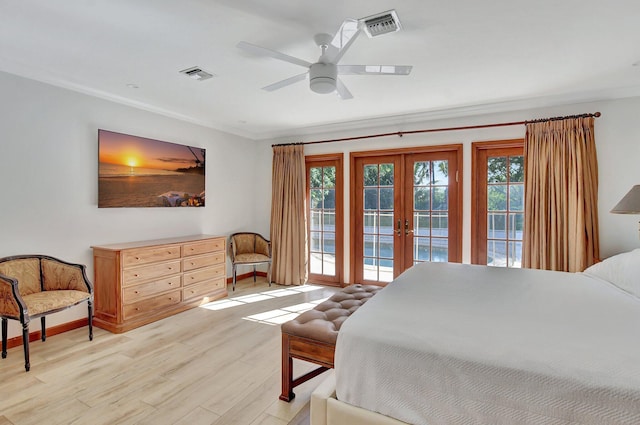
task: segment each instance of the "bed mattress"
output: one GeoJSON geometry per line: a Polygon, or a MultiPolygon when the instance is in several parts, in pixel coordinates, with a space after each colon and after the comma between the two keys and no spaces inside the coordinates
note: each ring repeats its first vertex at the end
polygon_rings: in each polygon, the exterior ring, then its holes
{"type": "Polygon", "coordinates": [[[338,336],[335,355],[336,395],[338,400],[412,424],[640,424],[640,300],[599,279],[582,274],[441,263],[423,263],[410,268],[365,304],[344,323],[338,336]]]}

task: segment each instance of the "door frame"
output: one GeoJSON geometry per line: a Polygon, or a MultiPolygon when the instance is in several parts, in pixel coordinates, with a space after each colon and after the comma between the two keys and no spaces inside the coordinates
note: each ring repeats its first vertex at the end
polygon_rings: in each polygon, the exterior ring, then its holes
{"type": "Polygon", "coordinates": [[[305,173],[306,177],[305,188],[305,196],[307,203],[305,207],[305,214],[308,214],[306,230],[307,234],[307,253],[310,253],[309,245],[310,227],[310,204],[309,171],[311,166],[318,163],[318,166],[327,166],[319,164],[326,163],[334,163],[336,168],[335,198],[335,233],[336,237],[335,244],[335,276],[331,277],[324,275],[312,274],[310,270],[310,259],[307,265],[308,278],[315,283],[331,286],[344,286],[343,278],[344,268],[344,207],[343,209],[344,197],[343,193],[344,187],[344,179],[343,175],[344,167],[344,153],[331,153],[329,154],[305,155],[305,173]]]}
{"type": "MultiPolygon", "coordinates": [[[[456,179],[458,195],[454,213],[450,219],[456,224],[458,231],[456,237],[451,240],[457,254],[454,261],[461,262],[462,258],[462,252],[463,182],[463,144],[453,144],[407,147],[392,149],[350,152],[349,165],[349,239],[349,259],[350,263],[349,278],[351,283],[354,283],[356,274],[355,265],[356,248],[355,248],[356,216],[354,213],[356,190],[357,183],[355,165],[357,159],[365,157],[375,157],[395,155],[407,155],[415,153],[446,152],[455,152],[457,160],[457,174],[456,179]]],[[[380,281],[380,285],[384,286],[386,283],[380,281]]],[[[402,161],[402,167],[404,167],[404,161],[402,161]]],[[[404,168],[400,172],[404,174],[404,168]]]]}

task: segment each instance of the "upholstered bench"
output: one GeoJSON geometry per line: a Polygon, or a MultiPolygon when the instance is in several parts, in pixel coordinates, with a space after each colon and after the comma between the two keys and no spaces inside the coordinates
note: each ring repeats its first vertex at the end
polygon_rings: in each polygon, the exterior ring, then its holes
{"type": "Polygon", "coordinates": [[[313,309],[303,313],[295,319],[282,324],[282,392],[279,398],[288,402],[294,398],[293,388],[333,367],[335,346],[338,333],[343,322],[382,287],[373,285],[365,285],[356,284],[347,287],[336,293],[327,300],[318,305],[313,309]],[[293,357],[320,365],[321,366],[293,380],[293,357]]]}

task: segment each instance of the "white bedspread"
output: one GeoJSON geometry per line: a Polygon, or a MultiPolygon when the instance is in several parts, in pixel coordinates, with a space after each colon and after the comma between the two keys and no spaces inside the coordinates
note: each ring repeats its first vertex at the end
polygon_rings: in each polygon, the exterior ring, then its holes
{"type": "Polygon", "coordinates": [[[583,274],[499,268],[445,263],[424,263],[409,269],[360,308],[343,324],[338,337],[335,356],[336,393],[339,400],[410,423],[421,424],[640,424],[640,301],[605,282],[583,274]]]}

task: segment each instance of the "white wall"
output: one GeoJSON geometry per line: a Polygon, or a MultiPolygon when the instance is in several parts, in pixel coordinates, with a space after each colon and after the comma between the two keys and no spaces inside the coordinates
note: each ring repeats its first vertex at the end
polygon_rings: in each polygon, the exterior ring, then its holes
{"type": "MultiPolygon", "coordinates": [[[[263,178],[255,172],[256,152],[254,141],[85,95],[0,72],[0,180],[2,184],[0,207],[0,257],[19,254],[42,253],[87,265],[89,278],[93,279],[92,245],[160,238],[203,233],[225,236],[235,231],[253,229],[255,218],[254,182],[263,178]],[[203,208],[97,208],[98,129],[102,129],[206,148],[207,159],[206,179],[207,205],[203,208]]],[[[48,320],[49,326],[86,317],[86,307],[82,305],[51,316],[48,320]]],[[[9,337],[20,335],[20,328],[16,321],[10,321],[9,337]]],[[[39,329],[39,321],[32,325],[32,330],[39,329]]]]}
{"type": "MultiPolygon", "coordinates": [[[[400,126],[370,127],[366,129],[302,137],[295,140],[266,141],[262,143],[264,149],[270,148],[271,143],[321,140],[371,134],[434,128],[443,128],[518,121],[549,117],[600,111],[603,115],[596,120],[595,128],[599,165],[599,213],[602,258],[621,252],[640,247],[637,223],[640,217],[610,214],[610,210],[634,184],[640,184],[640,128],[636,122],[640,108],[640,97],[618,100],[569,105],[504,113],[468,116],[454,119],[405,124],[400,126]]],[[[345,174],[344,200],[345,212],[349,211],[350,204],[349,181],[349,152],[416,146],[460,143],[464,144],[463,193],[463,262],[470,263],[471,193],[471,143],[475,141],[498,140],[524,137],[525,127],[517,126],[406,135],[401,138],[395,136],[355,141],[307,145],[304,150],[306,155],[340,152],[344,153],[345,174]]],[[[345,229],[344,252],[349,254],[349,219],[345,216],[345,229]]],[[[345,262],[344,276],[348,280],[350,271],[348,257],[345,262]]]]}

